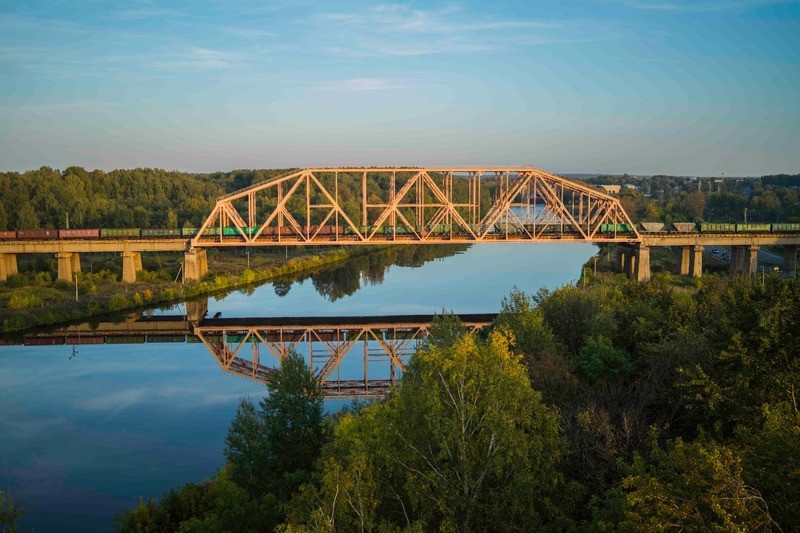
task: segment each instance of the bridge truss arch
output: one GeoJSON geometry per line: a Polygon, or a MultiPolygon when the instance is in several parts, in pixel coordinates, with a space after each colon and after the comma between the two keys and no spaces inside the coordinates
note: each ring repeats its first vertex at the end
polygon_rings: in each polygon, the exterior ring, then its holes
{"type": "Polygon", "coordinates": [[[352,168],[341,167],[317,168],[311,167],[253,185],[220,198],[192,241],[192,247],[272,246],[279,245],[355,245],[395,243],[420,244],[495,242],[640,242],[640,236],[618,199],[582,183],[560,177],[532,167],[352,168]]]}

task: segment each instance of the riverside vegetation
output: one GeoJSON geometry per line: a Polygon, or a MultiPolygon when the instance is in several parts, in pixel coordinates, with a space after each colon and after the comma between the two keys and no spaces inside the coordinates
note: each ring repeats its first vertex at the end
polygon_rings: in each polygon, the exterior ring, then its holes
{"type": "Polygon", "coordinates": [[[211,479],[166,492],[160,500],[146,500],[117,518],[118,531],[529,531],[533,530],[638,531],[790,531],[800,523],[800,420],[797,397],[800,380],[800,332],[795,321],[800,309],[800,281],[770,276],[764,279],[704,277],[689,289],[671,286],[665,274],[647,283],[634,283],[617,276],[530,295],[515,290],[507,297],[493,326],[469,335],[454,315],[441,314],[424,346],[412,358],[399,385],[384,401],[354,406],[324,417],[321,396],[300,355],[289,357],[270,382],[268,394],[257,404],[243,399],[225,440],[226,465],[211,479]]]}

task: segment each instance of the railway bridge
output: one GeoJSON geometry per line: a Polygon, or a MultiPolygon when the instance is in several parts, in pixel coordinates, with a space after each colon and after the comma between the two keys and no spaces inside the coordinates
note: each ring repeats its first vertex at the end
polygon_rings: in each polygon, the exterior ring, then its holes
{"type": "Polygon", "coordinates": [[[80,268],[79,253],[114,252],[122,256],[122,280],[132,282],[141,268],[141,253],[157,251],[184,252],[183,271],[184,280],[199,280],[208,270],[206,250],[210,248],[242,248],[288,246],[342,246],[498,243],[613,243],[620,246],[620,268],[638,281],[650,278],[650,248],[669,247],[678,250],[681,274],[701,274],[703,247],[711,245],[733,246],[734,271],[754,271],[758,246],[775,244],[785,246],[784,268],[795,269],[800,232],[744,232],[698,233],[640,232],[625,212],[619,200],[581,182],[569,180],[533,167],[408,167],[384,168],[310,167],[221,196],[199,229],[183,230],[174,235],[104,237],[102,231],[97,239],[22,239],[0,240],[0,280],[17,271],[16,254],[55,253],[58,260],[58,278],[70,280],[80,268]]]}

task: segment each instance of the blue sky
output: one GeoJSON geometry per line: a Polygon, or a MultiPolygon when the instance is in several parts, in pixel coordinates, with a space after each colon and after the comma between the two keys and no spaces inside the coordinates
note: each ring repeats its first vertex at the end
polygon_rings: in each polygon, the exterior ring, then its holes
{"type": "Polygon", "coordinates": [[[618,0],[428,3],[238,1],[158,2],[0,0],[0,170],[77,166],[105,169],[140,166],[197,171],[318,165],[444,165],[505,164],[534,165],[556,172],[628,172],[634,174],[749,175],[800,170],[800,3],[762,0],[618,0]]]}

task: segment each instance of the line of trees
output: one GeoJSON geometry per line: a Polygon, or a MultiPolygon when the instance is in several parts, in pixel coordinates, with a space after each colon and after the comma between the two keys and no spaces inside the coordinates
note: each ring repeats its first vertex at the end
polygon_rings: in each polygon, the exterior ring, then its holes
{"type": "Polygon", "coordinates": [[[681,530],[788,531],[800,522],[800,414],[797,397],[800,380],[800,335],[794,318],[800,309],[800,282],[773,277],[764,281],[708,279],[693,293],[672,288],[664,277],[643,285],[620,280],[527,295],[515,290],[505,301],[497,320],[488,331],[468,335],[455,316],[444,314],[432,328],[428,343],[411,360],[400,384],[386,400],[323,418],[319,393],[301,357],[293,354],[275,375],[266,398],[257,405],[243,401],[226,437],[226,465],[213,479],[168,492],[159,503],[150,499],[117,519],[120,531],[528,531],[532,530],[645,531],[681,530]]]}

